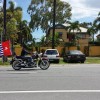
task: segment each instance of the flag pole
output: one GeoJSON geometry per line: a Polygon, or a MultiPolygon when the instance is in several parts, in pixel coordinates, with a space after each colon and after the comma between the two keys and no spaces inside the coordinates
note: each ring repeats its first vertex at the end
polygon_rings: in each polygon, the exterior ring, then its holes
{"type": "MultiPolygon", "coordinates": [[[[2,31],[1,34],[1,39],[0,43],[2,46],[1,42],[2,44],[2,31]]],[[[1,54],[2,60],[1,60],[3,64],[3,56],[1,54]]],[[[0,49],[2,49],[1,47],[0,49]]],[[[1,52],[1,51],[0,50],[0,52],[1,52]]]]}
{"type": "MultiPolygon", "coordinates": [[[[2,46],[2,41],[3,35],[2,37],[3,33],[2,31],[1,33],[1,44],[2,46]]],[[[5,9],[0,7],[1,8],[0,11],[2,11],[3,13],[4,10],[5,9]]],[[[4,1],[0,0],[0,3],[4,3],[2,2],[4,1]]],[[[2,64],[3,62],[3,54],[2,56],[2,64]]],[[[2,48],[1,47],[1,52],[2,52],[2,48]]],[[[1,53],[1,54],[2,54],[2,53],[1,53]]]]}

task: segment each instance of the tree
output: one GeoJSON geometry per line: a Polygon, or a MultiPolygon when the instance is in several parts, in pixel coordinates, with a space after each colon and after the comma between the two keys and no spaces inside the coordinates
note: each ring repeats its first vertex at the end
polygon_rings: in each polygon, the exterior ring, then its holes
{"type": "Polygon", "coordinates": [[[44,36],[42,36],[40,40],[40,45],[43,46],[46,44],[46,37],[44,36]]]}
{"type": "MultiPolygon", "coordinates": [[[[0,36],[2,35],[3,31],[3,12],[0,12],[0,36]]],[[[0,39],[1,39],[2,38],[0,38],[0,39]]]]}
{"type": "Polygon", "coordinates": [[[30,28],[28,25],[28,22],[25,20],[19,22],[17,28],[18,26],[18,34],[17,32],[19,39],[20,40],[18,40],[20,44],[23,44],[23,41],[28,42],[28,41],[32,41],[31,29],[30,28]]]}
{"type": "Polygon", "coordinates": [[[14,2],[10,1],[9,2],[10,6],[9,7],[7,10],[7,24],[8,28],[7,26],[8,33],[10,36],[14,36],[12,37],[13,39],[15,34],[16,35],[15,38],[16,38],[18,43],[22,44],[22,41],[26,41],[25,42],[32,40],[32,36],[30,27],[29,26],[27,21],[25,20],[22,21],[22,8],[20,7],[15,7],[14,2]]]}
{"type": "Polygon", "coordinates": [[[94,34],[96,34],[97,30],[95,24],[91,23],[90,27],[88,28],[87,33],[90,33],[88,34],[92,35],[92,38],[94,44],[94,34]]]}
{"type": "Polygon", "coordinates": [[[11,41],[13,38],[13,40],[17,40],[18,37],[16,33],[17,33],[16,20],[14,18],[10,19],[10,20],[7,24],[7,35],[11,41]]]}
{"type": "Polygon", "coordinates": [[[81,25],[79,26],[86,28],[87,28],[93,23],[89,22],[84,22],[79,24],[81,25]]]}
{"type": "MultiPolygon", "coordinates": [[[[98,16],[94,21],[95,26],[96,24],[96,28],[97,32],[99,32],[100,35],[100,12],[99,12],[98,16]]],[[[97,38],[97,41],[100,42],[100,38],[97,38]]]]}
{"type": "MultiPolygon", "coordinates": [[[[21,19],[22,21],[22,8],[21,7],[17,7],[15,8],[14,2],[10,1],[9,4],[10,4],[8,8],[7,7],[6,21],[6,25],[7,27],[6,34],[7,32],[6,36],[4,36],[6,39],[9,38],[11,39],[12,37],[14,41],[16,37],[17,40],[17,33],[16,35],[17,31],[17,27],[16,26],[21,19]]],[[[3,12],[0,12],[0,33],[3,33],[3,19],[4,15],[3,17],[3,12]]]]}
{"type": "MultiPolygon", "coordinates": [[[[22,8],[20,7],[16,7],[15,9],[15,5],[14,2],[10,1],[9,2],[10,6],[9,7],[7,10],[8,17],[12,18],[15,18],[17,22],[21,21],[22,19],[22,8]]],[[[10,18],[8,18],[8,19],[9,19],[10,18]]]]}
{"type": "MultiPolygon", "coordinates": [[[[43,32],[46,32],[47,33],[48,28],[52,26],[53,24],[53,0],[32,0],[31,3],[28,8],[28,12],[30,15],[31,19],[30,23],[30,27],[34,30],[33,31],[36,29],[41,28],[43,32]]],[[[70,19],[71,15],[71,8],[69,4],[69,3],[58,0],[57,0],[56,13],[56,18],[55,23],[58,24],[58,23],[61,24],[65,23],[66,21],[70,19]]]]}
{"type": "MultiPolygon", "coordinates": [[[[62,45],[63,44],[63,40],[60,36],[59,38],[59,33],[57,32],[56,31],[54,39],[55,43],[55,46],[62,45]]],[[[50,33],[50,36],[46,38],[45,43],[45,45],[49,45],[49,47],[52,42],[52,35],[50,33]]]]}
{"type": "Polygon", "coordinates": [[[17,33],[18,31],[17,27],[18,23],[18,22],[22,20],[22,8],[20,7],[16,7],[15,9],[15,5],[14,2],[10,1],[9,2],[10,6],[9,7],[7,10],[7,14],[6,18],[7,22],[6,21],[7,29],[7,37],[11,40],[12,44],[16,41],[17,41],[18,37],[17,33]]]}
{"type": "Polygon", "coordinates": [[[99,31],[100,29],[100,13],[99,11],[98,17],[95,19],[93,24],[96,26],[97,31],[99,31]]]}
{"type": "Polygon", "coordinates": [[[68,37],[70,42],[73,42],[73,44],[76,44],[76,38],[77,38],[75,30],[80,31],[81,32],[79,24],[79,22],[77,21],[73,22],[69,22],[69,26],[66,27],[66,28],[68,31],[68,37]]]}

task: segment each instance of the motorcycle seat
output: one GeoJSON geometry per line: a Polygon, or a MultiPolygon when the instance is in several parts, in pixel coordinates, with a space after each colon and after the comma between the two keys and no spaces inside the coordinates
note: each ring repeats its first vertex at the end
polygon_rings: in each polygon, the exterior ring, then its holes
{"type": "Polygon", "coordinates": [[[22,56],[16,56],[17,59],[22,59],[22,56]]]}
{"type": "MultiPolygon", "coordinates": [[[[30,57],[20,56],[16,56],[17,59],[21,59],[25,61],[29,61],[28,60],[32,58],[30,57]]],[[[31,61],[32,60],[30,60],[30,61],[31,61]]]]}

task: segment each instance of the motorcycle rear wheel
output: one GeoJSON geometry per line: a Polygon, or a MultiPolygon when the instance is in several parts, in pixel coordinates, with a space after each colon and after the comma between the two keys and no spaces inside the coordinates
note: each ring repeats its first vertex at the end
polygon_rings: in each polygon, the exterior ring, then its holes
{"type": "Polygon", "coordinates": [[[19,66],[20,62],[18,61],[14,61],[12,65],[12,68],[15,70],[20,70],[22,68],[19,66]]]}
{"type": "Polygon", "coordinates": [[[39,67],[43,70],[45,70],[49,68],[50,64],[47,60],[42,60],[39,65],[39,67]]]}

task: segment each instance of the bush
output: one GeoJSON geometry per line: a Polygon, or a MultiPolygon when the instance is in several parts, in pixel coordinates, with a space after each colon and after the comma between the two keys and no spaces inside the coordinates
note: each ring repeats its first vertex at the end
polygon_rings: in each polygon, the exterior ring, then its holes
{"type": "Polygon", "coordinates": [[[93,42],[92,40],[90,43],[89,41],[89,45],[91,45],[100,46],[100,42],[96,41],[93,42]]]}
{"type": "Polygon", "coordinates": [[[71,46],[75,46],[75,43],[71,42],[67,42],[63,45],[66,47],[71,46]]]}

